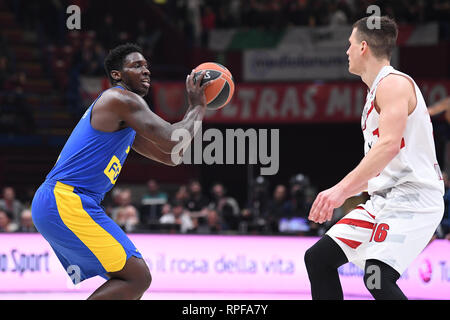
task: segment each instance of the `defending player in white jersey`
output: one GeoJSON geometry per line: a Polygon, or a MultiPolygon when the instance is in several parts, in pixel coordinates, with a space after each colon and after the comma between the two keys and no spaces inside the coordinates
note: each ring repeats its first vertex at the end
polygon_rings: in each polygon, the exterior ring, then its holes
{"type": "Polygon", "coordinates": [[[408,266],[427,245],[442,218],[444,210],[443,196],[444,186],[441,172],[436,159],[431,120],[423,96],[412,78],[394,69],[390,64],[391,53],[395,46],[398,33],[397,23],[387,17],[369,17],[376,20],[368,24],[368,18],[363,18],[354,24],[347,53],[350,72],[359,76],[369,89],[363,111],[361,124],[365,142],[365,155],[359,165],[333,187],[320,193],[313,204],[309,216],[310,220],[320,223],[330,220],[334,209],[340,207],[346,199],[365,190],[369,192],[370,198],[366,203],[356,208],[339,221],[314,245],[305,254],[305,262],[310,280],[313,299],[343,299],[343,294],[336,268],[350,261],[364,269],[364,281],[367,288],[375,299],[407,299],[396,283],[408,266]],[[376,282],[373,277],[379,277],[376,282]]]}

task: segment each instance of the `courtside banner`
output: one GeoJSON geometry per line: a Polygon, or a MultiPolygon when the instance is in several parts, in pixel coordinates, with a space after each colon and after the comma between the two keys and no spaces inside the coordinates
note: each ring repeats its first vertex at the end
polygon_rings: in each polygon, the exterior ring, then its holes
{"type": "MultiPolygon", "coordinates": [[[[304,83],[268,83],[264,84],[252,83],[236,83],[234,96],[229,104],[220,110],[206,112],[206,121],[210,123],[253,124],[288,123],[341,122],[358,122],[361,118],[361,112],[364,105],[367,92],[366,86],[360,81],[350,82],[304,83]]],[[[169,121],[178,121],[182,119],[187,107],[185,88],[185,84],[181,82],[152,82],[153,107],[157,114],[169,121]]],[[[450,93],[450,80],[445,80],[437,81],[417,81],[428,104],[431,104],[447,97],[450,93]]]]}
{"type": "MultiPolygon", "coordinates": [[[[319,239],[313,237],[233,236],[185,235],[153,235],[131,234],[130,237],[144,257],[151,271],[153,280],[150,291],[169,292],[202,292],[307,293],[311,290],[304,262],[304,252],[319,239]]],[[[38,234],[0,234],[0,292],[64,292],[76,290],[83,292],[91,292],[104,282],[103,278],[97,277],[86,280],[74,286],[71,279],[77,279],[77,265],[70,266],[67,271],[63,268],[47,242],[38,234]]],[[[409,298],[439,299],[450,299],[450,241],[442,240],[434,240],[418,257],[398,282],[401,287],[409,298]]],[[[362,272],[351,264],[346,264],[339,269],[344,294],[363,296],[368,294],[362,279],[362,272]]]]}
{"type": "MultiPolygon", "coordinates": [[[[348,72],[348,58],[346,54],[347,47],[331,47],[324,50],[316,48],[273,49],[272,50],[262,49],[245,50],[243,54],[243,77],[245,81],[286,81],[309,80],[319,80],[358,79],[356,76],[348,72]]],[[[396,57],[397,53],[392,56],[396,57]]]]}

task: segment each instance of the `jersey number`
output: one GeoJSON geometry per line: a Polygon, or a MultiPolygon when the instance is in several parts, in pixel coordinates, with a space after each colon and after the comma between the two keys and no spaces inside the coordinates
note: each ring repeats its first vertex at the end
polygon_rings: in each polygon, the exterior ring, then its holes
{"type": "Polygon", "coordinates": [[[388,225],[384,223],[379,223],[381,224],[375,224],[373,229],[371,237],[369,242],[371,242],[373,240],[376,242],[382,242],[386,239],[387,233],[387,232],[389,229],[389,225],[388,225]]]}

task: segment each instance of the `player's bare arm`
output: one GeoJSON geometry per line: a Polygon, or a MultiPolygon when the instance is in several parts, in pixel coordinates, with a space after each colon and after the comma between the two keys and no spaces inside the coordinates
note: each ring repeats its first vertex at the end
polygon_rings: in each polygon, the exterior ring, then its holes
{"type": "Polygon", "coordinates": [[[136,134],[134,142],[132,146],[132,149],[143,156],[158,162],[171,166],[175,166],[180,163],[174,163],[172,158],[170,154],[162,152],[152,141],[145,138],[136,134]]]}
{"type": "MultiPolygon", "coordinates": [[[[171,136],[173,131],[179,128],[183,128],[189,131],[194,137],[194,122],[202,120],[205,112],[206,102],[204,95],[204,90],[209,82],[200,86],[201,80],[204,74],[200,75],[199,81],[193,83],[193,72],[186,78],[186,84],[189,103],[189,107],[183,119],[179,122],[172,124],[166,121],[151,111],[144,99],[137,94],[128,90],[114,89],[109,90],[107,95],[101,97],[94,108],[92,124],[94,128],[104,131],[116,131],[123,127],[132,127],[136,132],[136,136],[141,136],[151,142],[163,152],[169,154],[173,151],[173,147],[178,144],[178,141],[172,141],[171,136]]],[[[146,149],[150,150],[154,146],[150,146],[146,149]]]]}
{"type": "Polygon", "coordinates": [[[376,99],[377,110],[379,113],[379,139],[355,169],[353,170],[336,185],[331,188],[319,193],[311,208],[309,219],[315,222],[320,223],[331,220],[334,209],[340,207],[346,199],[356,194],[365,190],[370,179],[378,175],[397,154],[400,150],[403,133],[405,129],[408,116],[414,109],[416,100],[413,86],[407,78],[396,75],[389,75],[380,84],[377,90],[376,99]]]}

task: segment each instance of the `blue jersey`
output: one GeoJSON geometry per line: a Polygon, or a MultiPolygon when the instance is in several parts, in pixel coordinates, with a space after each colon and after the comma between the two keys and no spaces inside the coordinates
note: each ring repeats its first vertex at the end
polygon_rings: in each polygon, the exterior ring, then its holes
{"type": "Polygon", "coordinates": [[[47,181],[57,181],[74,187],[81,192],[88,194],[99,200],[103,199],[104,195],[114,186],[132,145],[135,137],[136,132],[131,128],[125,128],[115,132],[102,132],[91,127],[91,114],[96,101],[100,98],[101,93],[87,110],[74,129],[61,152],[56,163],[46,178],[47,181]]]}

